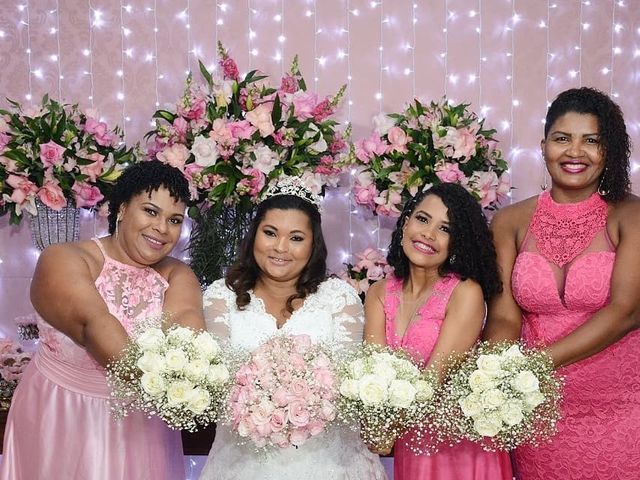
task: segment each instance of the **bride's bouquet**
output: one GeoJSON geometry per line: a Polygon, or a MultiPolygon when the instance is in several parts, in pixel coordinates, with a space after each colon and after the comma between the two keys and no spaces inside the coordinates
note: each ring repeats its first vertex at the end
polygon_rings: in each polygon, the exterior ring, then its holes
{"type": "Polygon", "coordinates": [[[126,347],[121,358],[108,366],[108,381],[112,389],[111,404],[112,413],[120,418],[129,414],[132,409],[138,409],[149,415],[158,415],[170,428],[193,431],[217,420],[222,410],[230,381],[229,366],[218,343],[210,333],[173,324],[165,333],[161,328],[149,328],[134,337],[133,341],[126,347]]]}
{"type": "Polygon", "coordinates": [[[445,381],[443,395],[440,401],[438,421],[443,431],[453,440],[465,439],[479,443],[487,451],[508,450],[524,444],[535,445],[555,434],[557,422],[560,416],[561,380],[555,373],[550,358],[543,352],[526,348],[519,344],[507,343],[494,344],[480,343],[476,349],[445,381]]]}
{"type": "Polygon", "coordinates": [[[308,335],[274,336],[251,353],[249,360],[238,369],[228,402],[231,429],[244,440],[250,440],[260,452],[275,448],[299,447],[312,437],[319,435],[336,416],[335,399],[337,395],[336,380],[328,353],[319,345],[313,343],[308,335]]]}
{"type": "Polygon", "coordinates": [[[366,344],[346,358],[340,365],[338,371],[340,396],[338,406],[339,418],[349,423],[360,425],[361,438],[370,446],[388,447],[400,436],[408,430],[428,423],[435,406],[434,402],[437,383],[437,376],[432,371],[421,371],[405,352],[370,344],[366,344]]]}

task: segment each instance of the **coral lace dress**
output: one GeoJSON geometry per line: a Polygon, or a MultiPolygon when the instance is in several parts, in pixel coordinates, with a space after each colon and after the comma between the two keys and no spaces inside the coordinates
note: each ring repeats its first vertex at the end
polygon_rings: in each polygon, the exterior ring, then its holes
{"type": "MultiPolygon", "coordinates": [[[[72,479],[93,480],[168,480],[184,479],[184,465],[180,433],[170,430],[157,418],[146,418],[141,412],[135,412],[122,420],[116,420],[111,416],[108,403],[109,393],[104,370],[87,352],[68,337],[39,319],[40,343],[39,350],[28,367],[14,395],[6,427],[4,442],[4,453],[0,467],[0,479],[6,480],[72,479]]],[[[160,312],[167,283],[161,275],[151,268],[138,268],[115,261],[106,255],[99,240],[95,239],[104,257],[104,265],[94,284],[111,312],[129,332],[135,324],[136,320],[160,312]]]]}
{"type": "MultiPolygon", "coordinates": [[[[520,477],[524,480],[563,480],[570,479],[591,480],[640,478],[640,332],[635,331],[600,353],[559,370],[565,377],[565,396],[558,433],[550,443],[537,448],[517,448],[515,457],[520,477]]],[[[523,338],[531,345],[548,345],[569,334],[609,302],[610,282],[616,253],[607,233],[607,205],[597,193],[584,201],[572,204],[557,204],[547,192],[543,192],[516,260],[512,277],[514,297],[523,311],[523,338]]]]}
{"type": "MultiPolygon", "coordinates": [[[[486,452],[479,445],[466,441],[451,447],[444,445],[439,447],[439,451],[431,456],[414,454],[409,446],[412,440],[410,432],[397,440],[394,447],[394,480],[512,480],[512,470],[509,455],[505,452],[486,452]]],[[[395,320],[400,303],[402,291],[402,280],[392,276],[388,277],[385,289],[384,305],[386,336],[387,345],[393,348],[402,348],[410,352],[422,363],[427,363],[438,338],[450,296],[460,280],[457,276],[450,275],[441,279],[434,285],[432,294],[419,309],[420,319],[409,325],[403,337],[398,336],[395,320]]]]}

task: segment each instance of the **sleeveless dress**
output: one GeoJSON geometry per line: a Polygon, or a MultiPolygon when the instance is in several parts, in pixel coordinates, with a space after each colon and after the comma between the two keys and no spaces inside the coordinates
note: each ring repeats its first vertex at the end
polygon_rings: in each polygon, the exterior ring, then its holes
{"type": "MultiPolygon", "coordinates": [[[[572,479],[591,480],[640,478],[640,331],[635,331],[599,353],[557,371],[566,378],[559,432],[550,443],[536,448],[522,447],[516,450],[515,458],[520,476],[523,480],[543,479],[548,480],[572,479]]],[[[557,204],[547,191],[539,196],[537,206],[514,266],[512,280],[514,297],[523,311],[522,337],[531,345],[548,345],[569,334],[608,303],[615,251],[607,232],[607,205],[596,192],[587,200],[572,204],[557,204]]]]}
{"type": "MultiPolygon", "coordinates": [[[[122,420],[115,420],[110,413],[108,402],[110,392],[106,382],[105,371],[83,348],[39,318],[40,346],[15,392],[7,421],[4,440],[4,453],[0,467],[0,480],[70,479],[103,480],[169,480],[184,479],[184,463],[180,433],[169,429],[157,418],[146,418],[141,412],[134,412],[122,420]]],[[[98,239],[94,238],[104,257],[104,265],[94,284],[111,312],[130,333],[137,319],[160,313],[168,284],[162,276],[150,267],[139,268],[121,263],[108,257],[98,239]]]]}
{"type": "MultiPolygon", "coordinates": [[[[397,440],[394,447],[394,480],[512,480],[512,470],[510,458],[507,452],[486,452],[478,445],[467,440],[453,446],[441,445],[438,452],[429,456],[413,454],[409,446],[412,441],[412,433],[408,432],[397,440]]],[[[386,337],[387,345],[393,348],[402,348],[411,354],[423,365],[427,363],[436,344],[445,315],[448,302],[453,291],[460,281],[459,277],[451,274],[442,278],[434,285],[432,293],[418,311],[420,318],[409,325],[403,337],[398,336],[395,320],[401,300],[403,281],[395,276],[387,277],[385,288],[384,305],[386,337]]]]}
{"type": "MultiPolygon", "coordinates": [[[[344,348],[362,343],[364,321],[361,301],[354,289],[341,279],[329,278],[320,285],[317,292],[308,296],[301,307],[296,310],[282,327],[278,330],[275,317],[266,312],[263,301],[251,293],[251,300],[244,310],[238,310],[235,301],[235,293],[226,287],[224,279],[218,280],[208,287],[204,295],[205,319],[209,331],[237,348],[251,351],[278,333],[295,335],[308,334],[314,342],[324,341],[338,344],[344,348]]],[[[238,445],[238,437],[224,424],[218,424],[216,431],[216,436],[205,466],[200,476],[200,480],[303,480],[320,479],[343,480],[381,480],[387,477],[378,456],[368,451],[357,432],[345,427],[332,426],[316,437],[312,438],[298,448],[289,448],[277,450],[268,456],[257,454],[251,444],[238,445]]]]}

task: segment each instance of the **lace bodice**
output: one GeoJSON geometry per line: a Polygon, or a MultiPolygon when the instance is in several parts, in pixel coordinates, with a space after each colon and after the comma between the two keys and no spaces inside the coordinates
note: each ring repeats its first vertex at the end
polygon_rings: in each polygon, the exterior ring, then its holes
{"type": "MultiPolygon", "coordinates": [[[[107,305],[109,312],[118,319],[129,333],[136,323],[137,319],[159,314],[161,310],[168,283],[157,271],[150,267],[139,268],[116,261],[107,255],[99,239],[94,239],[104,258],[103,266],[95,282],[96,288],[107,305]]],[[[81,347],[68,337],[45,322],[42,318],[38,318],[39,329],[42,348],[46,348],[53,355],[65,362],[94,369],[101,369],[98,363],[81,347]]]]}

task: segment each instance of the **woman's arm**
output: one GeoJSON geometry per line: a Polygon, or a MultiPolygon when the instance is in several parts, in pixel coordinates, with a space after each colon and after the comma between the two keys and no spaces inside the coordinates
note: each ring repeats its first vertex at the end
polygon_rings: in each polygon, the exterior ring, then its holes
{"type": "Polygon", "coordinates": [[[497,256],[498,269],[503,288],[502,292],[490,301],[487,322],[483,334],[483,338],[490,341],[511,340],[518,340],[520,337],[522,321],[522,312],[513,297],[511,285],[511,277],[517,254],[517,219],[524,214],[523,209],[516,206],[499,211],[495,216],[491,225],[497,256]]]}
{"type": "Polygon", "coordinates": [[[382,345],[386,345],[385,317],[383,300],[386,280],[380,280],[372,285],[367,292],[364,305],[365,320],[364,333],[364,342],[382,345]]]}
{"type": "Polygon", "coordinates": [[[186,265],[175,259],[171,258],[172,267],[168,280],[169,286],[165,293],[163,305],[163,310],[169,312],[174,322],[186,326],[201,330],[205,330],[203,311],[202,294],[198,280],[192,270],[186,265]]]}
{"type": "Polygon", "coordinates": [[[639,312],[640,308],[640,201],[633,199],[621,204],[616,214],[619,219],[619,241],[611,281],[609,303],[586,322],[564,337],[548,346],[547,350],[557,367],[568,365],[598,353],[640,326],[639,312]]]}
{"type": "Polygon", "coordinates": [[[36,311],[51,325],[85,348],[103,367],[112,359],[118,357],[128,340],[128,335],[118,319],[110,314],[106,304],[95,287],[88,261],[88,254],[83,256],[81,248],[73,244],[55,244],[44,250],[37,263],[31,287],[31,300],[36,311]]]}

